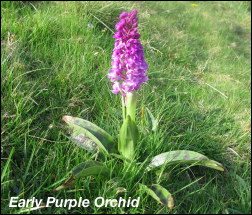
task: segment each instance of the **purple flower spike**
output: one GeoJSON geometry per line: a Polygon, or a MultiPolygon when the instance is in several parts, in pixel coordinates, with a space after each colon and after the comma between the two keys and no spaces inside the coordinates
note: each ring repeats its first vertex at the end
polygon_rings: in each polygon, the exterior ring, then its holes
{"type": "Polygon", "coordinates": [[[113,84],[113,89],[111,92],[116,94],[121,93],[125,97],[127,93],[137,90],[142,84],[148,80],[146,73],[148,66],[144,58],[143,48],[139,40],[140,36],[137,32],[138,23],[137,22],[137,11],[133,10],[132,12],[122,12],[120,16],[119,15],[120,20],[115,27],[117,31],[113,37],[117,40],[115,40],[115,45],[113,50],[112,59],[112,67],[109,72],[108,77],[113,84]]]}

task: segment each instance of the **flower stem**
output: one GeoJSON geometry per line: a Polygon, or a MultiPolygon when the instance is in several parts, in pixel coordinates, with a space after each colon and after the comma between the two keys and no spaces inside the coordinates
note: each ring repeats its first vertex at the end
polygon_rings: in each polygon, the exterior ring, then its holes
{"type": "Polygon", "coordinates": [[[128,114],[131,118],[131,120],[135,122],[136,105],[137,100],[137,96],[135,92],[129,92],[128,94],[127,92],[126,99],[126,117],[128,114]]]}
{"type": "Polygon", "coordinates": [[[123,122],[126,118],[126,108],[125,99],[126,99],[122,94],[122,108],[123,118],[123,122]]]}

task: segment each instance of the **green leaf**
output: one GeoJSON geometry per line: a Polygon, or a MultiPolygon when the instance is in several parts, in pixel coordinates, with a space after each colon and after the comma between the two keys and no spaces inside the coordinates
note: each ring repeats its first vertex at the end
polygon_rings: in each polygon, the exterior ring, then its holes
{"type": "Polygon", "coordinates": [[[74,130],[70,136],[69,139],[73,141],[77,146],[83,148],[88,151],[92,153],[98,152],[97,151],[98,147],[97,144],[86,135],[82,133],[78,133],[80,132],[78,130],[74,130]]]}
{"type": "Polygon", "coordinates": [[[106,153],[113,152],[115,149],[115,142],[112,136],[110,135],[105,131],[96,125],[86,120],[81,119],[76,117],[66,116],[65,115],[62,119],[67,123],[72,130],[72,139],[78,143],[85,148],[92,150],[93,150],[97,147],[101,149],[106,153]],[[86,138],[90,139],[94,142],[88,142],[84,139],[86,138]],[[94,143],[96,144],[98,145],[94,145],[94,143]]]}
{"type": "Polygon", "coordinates": [[[211,160],[205,156],[199,153],[193,151],[185,150],[175,150],[177,151],[172,151],[160,154],[154,157],[151,161],[147,169],[148,170],[150,170],[156,167],[158,167],[165,164],[165,165],[180,164],[192,164],[204,166],[212,168],[217,170],[224,171],[225,169],[222,164],[218,163],[217,161],[211,160]]]}
{"type": "Polygon", "coordinates": [[[158,120],[154,118],[154,117],[150,110],[146,107],[148,120],[150,124],[150,130],[155,131],[157,128],[158,124],[158,120]]]}
{"type": "Polygon", "coordinates": [[[140,162],[136,162],[135,160],[131,160],[127,158],[126,159],[123,155],[119,154],[112,153],[110,154],[113,158],[114,157],[122,161],[135,166],[139,167],[142,163],[140,162]]]}
{"type": "Polygon", "coordinates": [[[72,169],[70,178],[63,184],[55,189],[54,191],[58,191],[63,189],[70,185],[75,180],[81,177],[85,177],[95,175],[109,176],[110,174],[110,170],[103,164],[99,162],[95,161],[89,161],[85,162],[82,162],[72,169]]]}
{"type": "Polygon", "coordinates": [[[134,121],[132,121],[130,116],[128,114],[126,118],[124,121],[120,130],[119,138],[119,142],[118,147],[120,153],[126,158],[132,160],[134,157],[134,153],[135,147],[137,143],[138,137],[138,129],[134,121]]]}
{"type": "Polygon", "coordinates": [[[67,180],[68,181],[58,187],[53,190],[56,192],[62,190],[69,186],[71,183],[72,185],[72,183],[74,180],[73,176],[72,176],[67,180]]]}
{"type": "Polygon", "coordinates": [[[123,161],[126,161],[130,163],[131,161],[131,160],[127,158],[120,154],[111,153],[110,155],[113,157],[114,157],[123,161]]]}
{"type": "Polygon", "coordinates": [[[99,175],[108,176],[110,172],[108,168],[103,164],[99,162],[95,161],[86,161],[88,162],[83,162],[76,166],[72,171],[72,173],[75,179],[78,177],[85,177],[93,175],[99,175]]]}
{"type": "Polygon", "coordinates": [[[160,185],[156,184],[152,185],[149,187],[145,186],[147,185],[140,184],[140,188],[144,191],[149,195],[153,197],[153,198],[163,205],[172,210],[174,207],[174,200],[170,192],[164,188],[160,185]]]}

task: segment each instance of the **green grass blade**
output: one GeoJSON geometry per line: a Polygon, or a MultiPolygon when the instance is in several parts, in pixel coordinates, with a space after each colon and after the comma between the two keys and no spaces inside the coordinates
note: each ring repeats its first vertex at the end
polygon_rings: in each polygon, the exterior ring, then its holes
{"type": "Polygon", "coordinates": [[[12,148],[11,152],[10,153],[7,161],[5,165],[1,174],[1,183],[2,183],[4,178],[5,178],[7,171],[8,167],[9,167],[12,156],[15,150],[15,148],[12,148]]]}

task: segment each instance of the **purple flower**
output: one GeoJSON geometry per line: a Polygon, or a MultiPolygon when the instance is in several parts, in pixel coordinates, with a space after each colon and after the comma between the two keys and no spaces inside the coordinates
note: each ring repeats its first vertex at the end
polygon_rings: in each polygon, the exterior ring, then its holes
{"type": "Polygon", "coordinates": [[[113,84],[113,90],[110,91],[116,94],[121,93],[125,97],[127,92],[131,92],[137,90],[142,84],[148,80],[146,73],[148,66],[144,58],[143,48],[139,40],[140,34],[137,33],[137,29],[138,25],[137,20],[137,11],[133,10],[132,12],[122,12],[120,16],[119,15],[120,20],[115,27],[117,31],[113,37],[117,40],[115,40],[115,45],[113,50],[112,59],[112,67],[109,72],[108,77],[113,84]]]}

